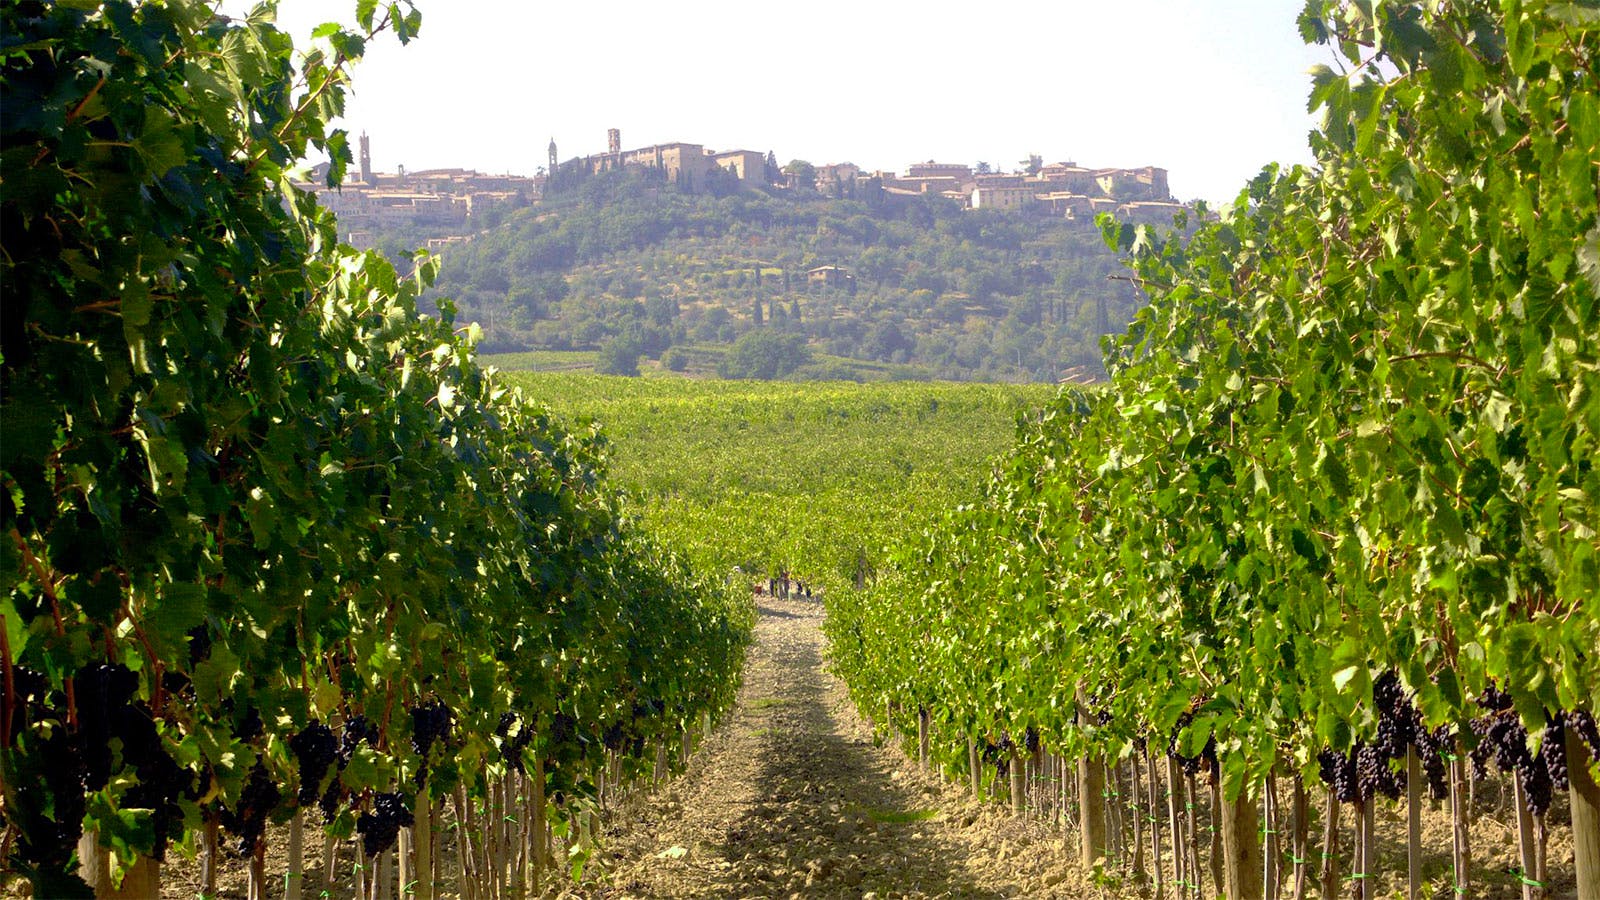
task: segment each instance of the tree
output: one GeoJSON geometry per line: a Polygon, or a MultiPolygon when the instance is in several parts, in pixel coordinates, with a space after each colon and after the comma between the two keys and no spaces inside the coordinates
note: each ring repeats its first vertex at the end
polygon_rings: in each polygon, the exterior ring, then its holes
{"type": "Polygon", "coordinates": [[[975,166],[975,174],[982,175],[992,174],[993,170],[990,163],[986,161],[978,161],[975,166]]]}
{"type": "Polygon", "coordinates": [[[795,334],[784,334],[767,328],[746,333],[737,340],[717,369],[723,378],[772,380],[785,377],[811,361],[811,354],[803,336],[795,334]]]}
{"type": "Polygon", "coordinates": [[[1021,160],[1019,164],[1023,166],[1023,172],[1030,176],[1036,176],[1041,170],[1043,165],[1041,156],[1037,154],[1030,154],[1025,160],[1021,160]]]}
{"type": "Polygon", "coordinates": [[[639,362],[643,352],[642,340],[631,328],[601,343],[596,364],[596,372],[603,374],[636,377],[640,375],[639,362]]]}
{"type": "Polygon", "coordinates": [[[783,174],[789,176],[792,185],[800,188],[815,189],[816,183],[816,169],[814,165],[804,160],[793,159],[783,169],[783,174]]]}

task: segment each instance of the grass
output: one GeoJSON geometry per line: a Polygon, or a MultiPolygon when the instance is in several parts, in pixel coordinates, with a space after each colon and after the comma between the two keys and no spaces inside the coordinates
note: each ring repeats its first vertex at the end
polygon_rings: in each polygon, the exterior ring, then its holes
{"type": "Polygon", "coordinates": [[[598,357],[598,351],[541,351],[483,354],[478,357],[479,364],[486,366],[493,366],[508,372],[538,372],[593,371],[598,357]]]}
{"type": "Polygon", "coordinates": [[[864,808],[859,811],[872,821],[881,824],[899,825],[932,820],[941,816],[941,810],[935,808],[919,810],[891,810],[872,808],[864,808]]]}

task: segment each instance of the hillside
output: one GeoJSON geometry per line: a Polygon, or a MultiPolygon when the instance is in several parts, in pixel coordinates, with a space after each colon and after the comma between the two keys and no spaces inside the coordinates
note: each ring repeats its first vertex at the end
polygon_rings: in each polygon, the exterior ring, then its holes
{"type": "MultiPolygon", "coordinates": [[[[435,295],[452,297],[463,316],[484,326],[486,351],[598,351],[598,370],[631,374],[641,356],[674,368],[711,368],[733,377],[871,378],[874,374],[847,361],[904,364],[891,377],[1053,381],[1074,373],[1101,375],[1099,337],[1123,329],[1141,300],[1097,230],[1080,222],[990,210],[965,210],[945,198],[880,195],[875,200],[829,199],[811,191],[723,192],[724,196],[684,194],[640,169],[590,176],[470,240],[443,249],[443,272],[435,295]]],[[[392,252],[417,243],[415,235],[389,234],[378,245],[392,252]]]]}

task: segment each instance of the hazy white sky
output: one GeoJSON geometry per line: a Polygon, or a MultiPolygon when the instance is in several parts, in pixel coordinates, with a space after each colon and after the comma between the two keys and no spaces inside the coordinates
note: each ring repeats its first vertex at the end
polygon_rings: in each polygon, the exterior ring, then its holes
{"type": "MultiPolygon", "coordinates": [[[[904,170],[912,161],[986,162],[1009,171],[1030,153],[1089,166],[1162,166],[1179,199],[1228,200],[1267,162],[1308,162],[1307,67],[1327,56],[1301,44],[1294,22],[1301,0],[1066,0],[949,5],[893,0],[821,0],[700,4],[608,0],[420,0],[422,34],[406,48],[385,35],[357,68],[344,126],[370,135],[374,167],[380,171],[453,166],[530,175],[546,162],[552,136],[563,159],[605,151],[606,128],[621,128],[624,149],[679,140],[721,150],[750,149],[821,164],[849,161],[868,169],[904,170]]],[[[320,21],[353,21],[354,0],[282,0],[279,24],[301,44],[320,21]]],[[[236,12],[248,5],[227,0],[224,7],[236,12]]]]}

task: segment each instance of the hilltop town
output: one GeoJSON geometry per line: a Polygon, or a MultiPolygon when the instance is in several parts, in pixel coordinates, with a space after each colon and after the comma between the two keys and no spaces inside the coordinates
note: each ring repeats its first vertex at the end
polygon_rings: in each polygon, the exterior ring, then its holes
{"type": "Polygon", "coordinates": [[[427,231],[432,249],[495,224],[507,211],[537,204],[554,182],[625,168],[654,169],[681,191],[692,194],[736,190],[815,191],[829,197],[891,202],[895,199],[939,195],[972,210],[998,209],[1089,224],[1103,211],[1137,223],[1168,224],[1185,207],[1170,196],[1166,169],[1150,166],[1139,168],[1090,168],[1069,161],[1046,164],[1033,155],[1018,172],[1000,173],[973,166],[930,161],[912,164],[903,172],[869,171],[849,162],[815,166],[798,160],[780,168],[773,154],[746,150],[714,151],[698,144],[675,142],[623,150],[619,129],[609,129],[606,152],[560,161],[554,139],[548,146],[548,164],[536,176],[492,175],[456,168],[380,173],[372,169],[369,136],[360,135],[357,171],[337,189],[325,188],[325,164],[301,187],[318,192],[320,202],[339,217],[341,236],[357,246],[372,246],[375,232],[406,227],[427,231]]]}

